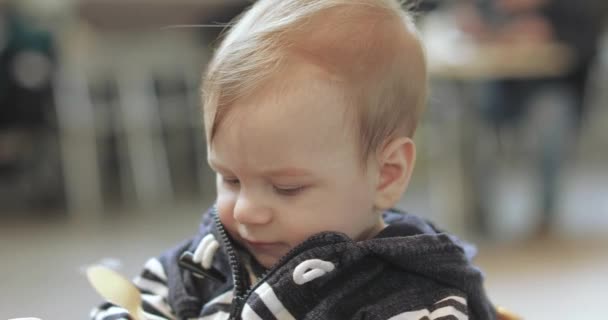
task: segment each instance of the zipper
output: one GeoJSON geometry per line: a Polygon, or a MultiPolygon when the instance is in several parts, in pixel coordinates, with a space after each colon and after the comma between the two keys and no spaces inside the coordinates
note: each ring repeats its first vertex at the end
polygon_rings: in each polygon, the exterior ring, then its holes
{"type": "Polygon", "coordinates": [[[245,269],[236,253],[231,240],[221,221],[217,212],[217,208],[214,206],[211,213],[213,216],[216,226],[229,258],[229,262],[233,276],[234,296],[230,314],[228,320],[238,320],[247,300],[249,299],[250,295],[276,271],[294,257],[307,250],[319,244],[311,245],[330,234],[336,234],[331,232],[326,232],[320,233],[309,238],[289,251],[272,267],[263,274],[254,286],[250,286],[249,278],[245,269]]]}
{"type": "MultiPolygon", "coordinates": [[[[334,234],[330,232],[324,232],[311,237],[289,251],[272,267],[265,272],[256,283],[256,284],[245,291],[243,295],[235,295],[235,300],[236,300],[229,318],[231,320],[236,320],[240,319],[240,314],[245,305],[246,302],[254,291],[272,275],[275,271],[279,269],[290,260],[301,253],[308,250],[318,245],[310,245],[313,243],[323,238],[329,234],[334,234]]],[[[223,227],[220,222],[220,226],[223,230],[223,227]]]]}
{"type": "Polygon", "coordinates": [[[242,298],[247,292],[247,288],[249,285],[249,281],[246,272],[237,255],[228,234],[220,220],[215,206],[212,210],[213,217],[218,231],[227,253],[233,277],[234,295],[232,306],[229,318],[231,320],[236,320],[245,302],[242,298]]]}

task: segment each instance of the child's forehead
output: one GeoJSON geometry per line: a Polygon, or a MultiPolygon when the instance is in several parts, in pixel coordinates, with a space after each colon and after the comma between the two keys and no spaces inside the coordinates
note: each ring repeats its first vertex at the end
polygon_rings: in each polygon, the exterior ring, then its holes
{"type": "MultiPolygon", "coordinates": [[[[225,118],[219,125],[216,136],[210,146],[218,161],[225,161],[236,167],[238,163],[248,163],[248,168],[291,164],[295,163],[302,164],[300,159],[318,160],[331,158],[338,154],[350,158],[354,161],[358,159],[357,139],[345,113],[346,109],[335,89],[320,82],[315,84],[285,86],[281,89],[270,86],[257,95],[237,100],[231,107],[225,118]]],[[[344,157],[337,162],[345,161],[344,157]]]]}
{"type": "Polygon", "coordinates": [[[235,111],[241,109],[245,112],[252,112],[269,107],[268,112],[276,112],[289,111],[296,112],[309,110],[320,113],[338,112],[343,114],[346,97],[351,93],[344,81],[324,68],[301,58],[290,58],[277,72],[255,90],[249,94],[234,101],[230,109],[235,111]]]}
{"type": "Polygon", "coordinates": [[[252,132],[264,130],[272,131],[276,134],[283,132],[297,132],[304,134],[331,132],[331,134],[339,134],[350,133],[352,106],[345,97],[345,90],[336,82],[329,80],[325,71],[309,64],[294,65],[290,67],[253,93],[235,100],[229,107],[225,117],[220,124],[217,131],[220,135],[226,128],[243,130],[244,134],[248,135],[252,132]]]}
{"type": "Polygon", "coordinates": [[[283,123],[297,125],[302,128],[308,128],[308,130],[319,130],[330,127],[344,127],[348,119],[348,106],[341,91],[323,82],[290,82],[287,77],[284,85],[269,86],[260,91],[255,95],[235,101],[225,118],[228,123],[238,122],[242,125],[258,122],[257,126],[272,127],[280,127],[283,123]]]}

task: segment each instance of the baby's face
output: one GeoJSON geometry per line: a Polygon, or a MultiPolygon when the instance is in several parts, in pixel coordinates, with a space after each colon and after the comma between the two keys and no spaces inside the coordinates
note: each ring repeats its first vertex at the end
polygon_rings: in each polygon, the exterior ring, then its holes
{"type": "Polygon", "coordinates": [[[377,171],[370,165],[367,171],[363,170],[355,137],[344,114],[345,107],[339,97],[339,91],[328,86],[319,70],[305,64],[291,70],[288,79],[277,81],[251,98],[239,100],[219,127],[209,151],[209,163],[217,173],[217,205],[220,219],[233,238],[249,250],[264,267],[271,267],[283,255],[313,234],[325,231],[335,231],[344,233],[356,240],[371,237],[385,226],[373,209],[374,195],[377,183],[377,171]]]}

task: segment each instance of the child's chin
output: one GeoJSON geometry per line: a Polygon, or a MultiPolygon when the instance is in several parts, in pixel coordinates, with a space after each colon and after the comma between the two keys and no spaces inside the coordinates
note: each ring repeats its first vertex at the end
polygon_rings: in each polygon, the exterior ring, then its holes
{"type": "Polygon", "coordinates": [[[269,269],[275,265],[278,261],[279,259],[276,257],[262,255],[260,256],[256,256],[256,259],[258,263],[262,266],[267,269],[269,269]]]}

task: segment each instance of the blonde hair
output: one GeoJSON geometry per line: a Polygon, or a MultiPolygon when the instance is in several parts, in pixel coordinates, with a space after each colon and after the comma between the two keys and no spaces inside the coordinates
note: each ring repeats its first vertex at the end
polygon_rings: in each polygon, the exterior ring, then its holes
{"type": "Polygon", "coordinates": [[[362,157],[366,159],[389,138],[395,136],[412,136],[426,103],[427,79],[424,52],[411,16],[396,0],[259,0],[237,20],[222,42],[209,64],[203,83],[203,109],[207,140],[211,144],[220,124],[236,100],[252,94],[282,69],[290,56],[300,56],[346,83],[348,101],[357,106],[354,113],[356,126],[355,131],[359,136],[362,157]]]}

